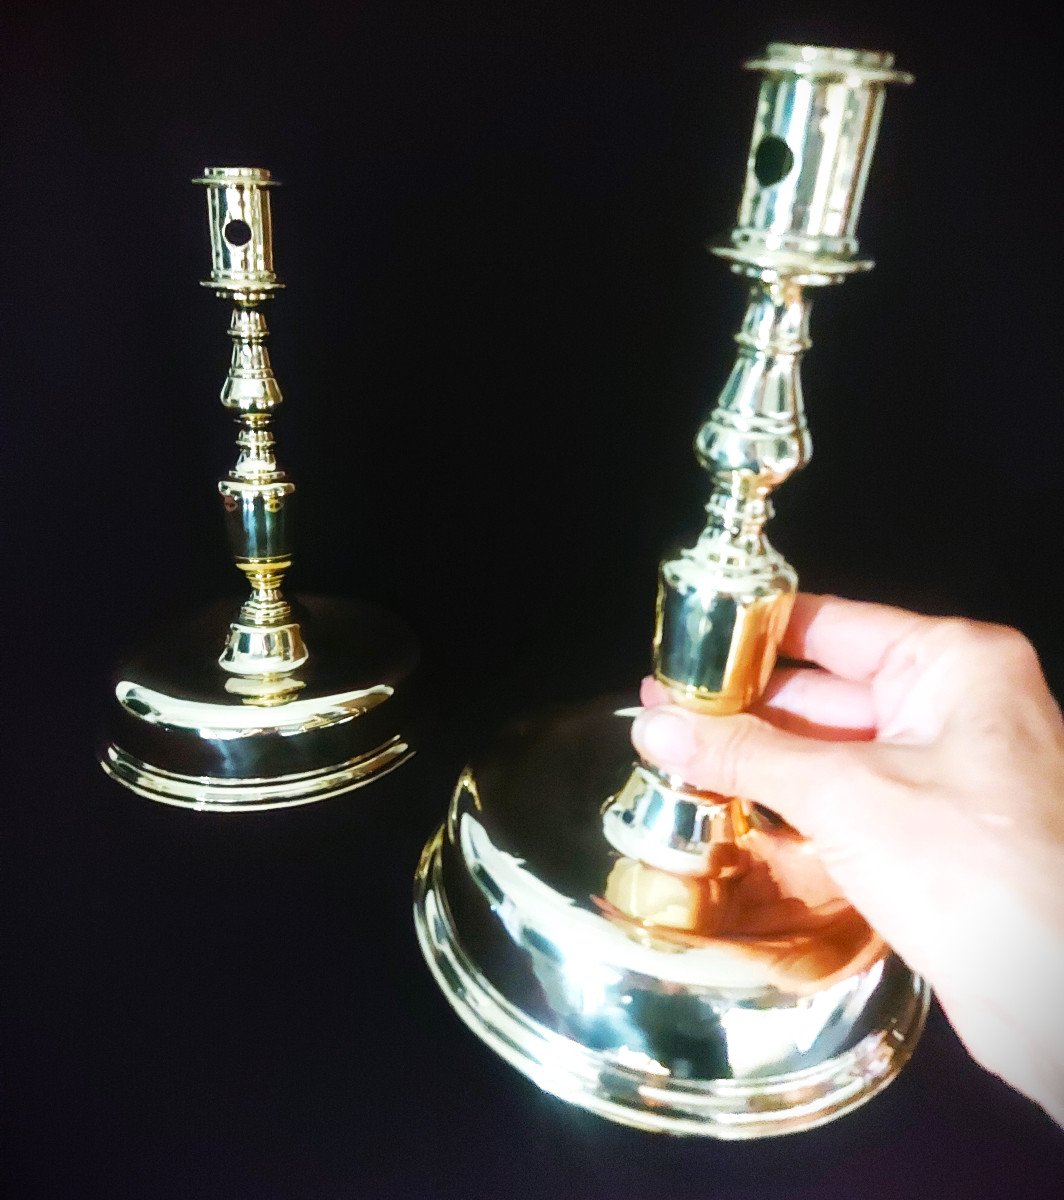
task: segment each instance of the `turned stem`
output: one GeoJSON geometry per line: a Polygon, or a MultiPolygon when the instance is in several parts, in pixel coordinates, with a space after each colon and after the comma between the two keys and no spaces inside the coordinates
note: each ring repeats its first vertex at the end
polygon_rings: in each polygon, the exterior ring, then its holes
{"type": "Polygon", "coordinates": [[[260,168],[208,168],[197,182],[206,185],[212,252],[212,274],[203,284],[234,304],[229,330],[232,346],[231,364],[219,399],[236,416],[238,457],[234,467],[218,485],[235,562],[252,589],[234,622],[219,662],[224,669],[240,676],[272,679],[305,663],[308,654],[290,607],[282,593],[283,579],[292,562],[292,506],[295,486],[278,466],[271,423],[273,410],[284,400],[266,346],[269,333],[261,306],[282,287],[273,270],[272,226],[269,197],[274,181],[260,168]]]}

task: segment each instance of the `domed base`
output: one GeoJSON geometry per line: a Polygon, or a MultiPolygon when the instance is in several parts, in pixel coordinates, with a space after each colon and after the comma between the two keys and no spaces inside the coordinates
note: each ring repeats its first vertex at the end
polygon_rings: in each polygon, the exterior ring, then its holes
{"type": "MultiPolygon", "coordinates": [[[[842,901],[797,878],[785,853],[798,843],[784,834],[784,855],[760,859],[732,899],[743,902],[728,911],[718,888],[715,906],[685,907],[696,883],[630,861],[613,850],[601,831],[604,809],[631,769],[630,711],[602,701],[512,726],[490,756],[468,769],[459,782],[447,823],[426,846],[415,883],[415,919],[420,946],[440,988],[471,1030],[543,1089],[609,1119],[645,1130],[741,1139],[796,1132],[825,1122],[863,1103],[886,1085],[907,1061],[923,1028],[929,990],[842,901]],[[659,917],[634,912],[633,870],[641,879],[641,895],[659,917]],[[782,903],[766,883],[791,871],[789,894],[782,903]]],[[[778,838],[752,828],[741,853],[760,854],[778,838]]]]}
{"type": "Polygon", "coordinates": [[[239,601],[220,601],[177,624],[156,631],[140,652],[118,668],[108,715],[108,741],[100,756],[102,768],[122,785],[153,800],[196,809],[229,812],[260,810],[312,803],[352,790],[395,768],[411,756],[420,698],[416,677],[418,654],[411,633],[400,619],[369,604],[304,596],[293,603],[293,613],[309,651],[309,660],[295,671],[262,683],[227,672],[217,664],[231,624],[239,610],[239,601]]]}

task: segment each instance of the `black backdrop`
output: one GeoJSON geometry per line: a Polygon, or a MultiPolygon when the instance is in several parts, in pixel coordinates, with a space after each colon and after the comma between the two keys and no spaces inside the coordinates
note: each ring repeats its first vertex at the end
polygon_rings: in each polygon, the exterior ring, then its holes
{"type": "Polygon", "coordinates": [[[938,1014],[903,1079],[855,1116],[804,1137],[751,1147],[681,1142],[622,1131],[540,1095],[460,1028],[420,966],[409,918],[409,875],[465,754],[509,712],[634,683],[647,668],[655,563],[666,546],[696,529],[707,488],[689,441],[729,366],[742,289],[701,245],[733,222],[757,85],[737,65],[770,38],[892,49],[918,83],[891,93],[859,234],[878,269],[818,298],[805,377],[814,462],[780,492],[772,534],[809,588],[1016,623],[1035,640],[1058,696],[1064,683],[1064,646],[1056,587],[1063,436],[1057,351],[1057,49],[1030,2],[949,17],[932,5],[497,4],[309,3],[124,8],[17,5],[3,13],[3,472],[10,949],[6,1166],[17,1197],[656,1197],[1035,1197],[1059,1180],[1062,1140],[1043,1115],[971,1064],[938,1014]],[[365,595],[402,611],[418,629],[442,699],[436,735],[415,762],[377,788],[293,813],[215,820],[150,806],[109,785],[91,761],[101,696],[121,645],[155,615],[239,590],[221,538],[214,482],[232,461],[231,427],[215,399],[227,362],[224,307],[195,285],[208,269],[202,195],[187,182],[205,164],[267,165],[286,185],[274,201],[278,269],[289,286],[270,313],[274,363],[289,401],[277,420],[282,459],[301,491],[297,589],[365,595]]]}

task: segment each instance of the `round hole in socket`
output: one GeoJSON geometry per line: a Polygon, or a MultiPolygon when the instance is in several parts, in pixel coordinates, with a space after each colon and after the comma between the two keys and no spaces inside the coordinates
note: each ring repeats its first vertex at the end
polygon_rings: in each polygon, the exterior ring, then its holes
{"type": "Polygon", "coordinates": [[[251,228],[244,220],[234,219],[227,222],[223,229],[223,237],[228,244],[234,247],[241,247],[245,245],[251,240],[252,234],[251,228]]]}
{"type": "Polygon", "coordinates": [[[794,155],[785,141],[774,135],[767,135],[758,145],[754,158],[754,173],[761,187],[767,187],[776,184],[786,177],[794,166],[794,155]]]}

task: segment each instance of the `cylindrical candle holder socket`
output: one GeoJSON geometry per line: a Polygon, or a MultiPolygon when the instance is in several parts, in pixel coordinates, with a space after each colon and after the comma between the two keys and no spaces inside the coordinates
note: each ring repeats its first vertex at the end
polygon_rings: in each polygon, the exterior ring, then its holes
{"type": "MultiPolygon", "coordinates": [[[[929,991],[843,897],[811,846],[772,812],[739,798],[704,793],[633,758],[629,722],[639,707],[612,697],[516,722],[461,775],[445,824],[426,847],[415,881],[415,914],[421,950],[444,994],[473,1031],[542,1088],[615,1121],[654,1131],[750,1139],[802,1130],[839,1116],[873,1095],[898,1073],[920,1037],[929,991]]],[[[660,568],[653,669],[676,702],[709,714],[737,714],[758,700],[768,681],[792,608],[798,576],[764,536],[774,490],[810,458],[798,366],[808,345],[809,288],[834,283],[872,264],[857,257],[856,226],[886,83],[904,79],[887,54],[774,44],[751,65],[763,76],[738,223],[715,250],[750,282],[735,365],[696,440],[696,454],[713,479],[705,528],[695,544],[666,559],[660,568]]]]}
{"type": "Polygon", "coordinates": [[[270,190],[278,185],[267,169],[241,167],[208,167],[194,182],[206,187],[212,262],[211,278],[202,285],[235,296],[262,296],[283,287],[274,273],[270,190]]]}
{"type": "Polygon", "coordinates": [[[218,486],[226,530],[236,566],[251,592],[238,609],[227,602],[160,632],[142,653],[121,666],[116,681],[110,740],[100,759],[106,771],[132,790],[165,803],[215,811],[244,811],[309,803],[353,789],[389,771],[412,754],[410,726],[417,715],[416,646],[402,621],[368,604],[310,596],[290,603],[282,587],[292,563],[294,486],[277,462],[271,417],[283,398],[266,345],[268,332],[262,308],[282,287],[274,268],[270,195],[277,182],[262,168],[211,167],[194,181],[206,189],[212,272],[202,284],[233,305],[229,331],[232,359],[219,399],[238,424],[236,463],[218,486]]]}
{"type": "Polygon", "coordinates": [[[735,262],[743,274],[753,274],[757,268],[784,278],[806,277],[801,282],[831,281],[835,276],[868,269],[873,263],[857,258],[856,229],[883,108],[884,84],[912,82],[912,75],[894,68],[892,54],[774,43],[760,56],[743,65],[763,74],[737,224],[726,241],[714,247],[714,252],[735,262]]]}

